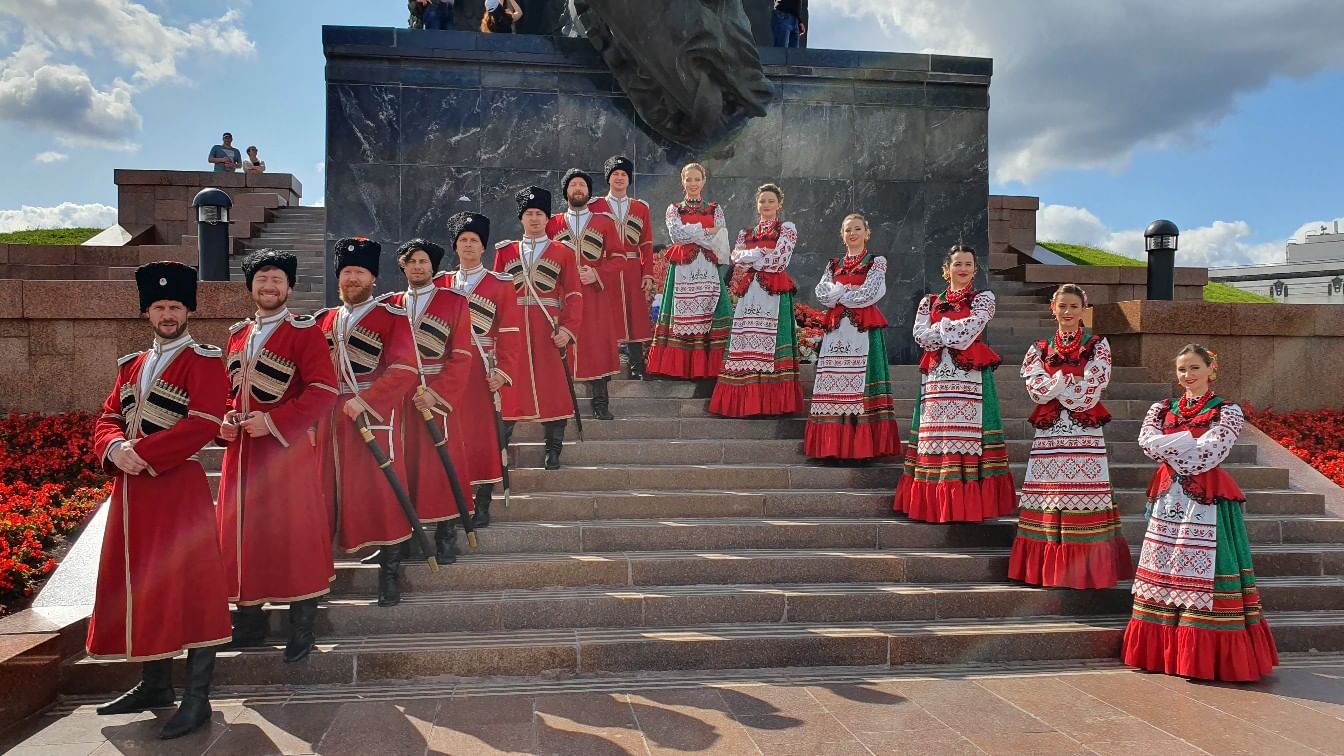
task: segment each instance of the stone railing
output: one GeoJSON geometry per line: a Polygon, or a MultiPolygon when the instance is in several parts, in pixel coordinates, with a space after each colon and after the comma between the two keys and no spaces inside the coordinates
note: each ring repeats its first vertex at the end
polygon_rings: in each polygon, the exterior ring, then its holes
{"type": "Polygon", "coordinates": [[[1093,315],[1095,330],[1109,339],[1118,365],[1145,366],[1152,381],[1174,381],[1174,356],[1185,343],[1197,342],[1217,351],[1221,362],[1216,387],[1219,393],[1234,401],[1283,410],[1307,410],[1342,406],[1344,398],[1344,308],[1331,305],[1233,304],[1184,301],[1129,301],[1096,306],[1093,315]]]}
{"type": "MultiPolygon", "coordinates": [[[[1009,277],[1037,287],[1045,293],[1064,283],[1076,283],[1087,291],[1090,305],[1141,300],[1146,296],[1147,267],[1033,264],[1024,266],[1020,271],[1010,272],[1009,277]]],[[[1178,301],[1199,301],[1203,299],[1203,288],[1208,282],[1207,268],[1175,268],[1176,297],[1178,301]]]]}
{"type": "MultiPolygon", "coordinates": [[[[113,385],[118,357],[147,348],[153,338],[149,326],[138,310],[138,297],[134,281],[36,281],[0,280],[0,386],[0,413],[15,411],[57,412],[78,409],[97,410],[113,385]]],[[[249,315],[253,309],[243,285],[229,282],[202,282],[198,293],[199,315],[191,319],[190,332],[201,342],[223,345],[230,325],[249,315]]]]}

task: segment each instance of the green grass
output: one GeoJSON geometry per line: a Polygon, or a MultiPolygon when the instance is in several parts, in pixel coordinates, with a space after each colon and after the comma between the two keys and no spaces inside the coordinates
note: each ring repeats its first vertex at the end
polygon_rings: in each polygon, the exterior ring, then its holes
{"type": "MultiPolygon", "coordinates": [[[[1144,267],[1146,262],[1089,246],[1054,242],[1037,242],[1041,246],[1078,265],[1089,265],[1131,267],[1144,267]]],[[[1229,303],[1275,303],[1272,298],[1238,289],[1229,285],[1220,283],[1208,283],[1204,289],[1204,300],[1208,302],[1229,303]]]]}
{"type": "Polygon", "coordinates": [[[0,233],[0,243],[11,244],[54,245],[79,245],[104,230],[99,228],[65,228],[63,229],[39,229],[0,233]]]}

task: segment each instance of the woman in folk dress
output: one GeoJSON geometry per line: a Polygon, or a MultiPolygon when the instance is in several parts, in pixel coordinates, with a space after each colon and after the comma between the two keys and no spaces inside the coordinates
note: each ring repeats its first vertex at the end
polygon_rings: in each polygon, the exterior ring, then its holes
{"type": "Polygon", "coordinates": [[[843,220],[841,235],[847,252],[829,263],[814,293],[826,310],[825,333],[819,347],[814,388],[805,431],[804,454],[811,458],[832,461],[849,460],[862,461],[900,454],[899,433],[891,391],[884,331],[887,321],[876,305],[885,295],[886,259],[869,253],[866,246],[872,234],[864,216],[852,213],[843,220]]]}
{"type": "Polygon", "coordinates": [[[709,411],[720,416],[741,418],[795,414],[803,408],[803,398],[798,376],[798,351],[793,309],[796,284],[786,271],[798,237],[795,224],[778,219],[783,203],[783,192],[776,184],[765,184],[758,189],[756,199],[759,221],[754,226],[739,233],[732,255],[734,270],[730,291],[739,298],[734,311],[728,351],[710,402],[709,411]]]}
{"type": "Polygon", "coordinates": [[[1013,513],[1017,501],[1009,468],[993,372],[1002,360],[983,340],[984,331],[996,310],[993,292],[976,290],[972,284],[977,268],[974,250],[958,244],[946,254],[942,272],[948,289],[921,299],[913,328],[915,341],[925,350],[920,363],[921,385],[906,451],[905,468],[896,493],[893,510],[924,522],[977,522],[1013,513]]]}
{"type": "Polygon", "coordinates": [[[1113,501],[1103,428],[1112,417],[1099,400],[1111,377],[1111,352],[1107,339],[1084,331],[1081,321],[1087,305],[1086,292],[1075,284],[1064,284],[1051,297],[1051,309],[1058,326],[1052,338],[1038,341],[1027,349],[1021,370],[1028,394],[1037,405],[1029,421],[1036,429],[1019,502],[1019,522],[1008,568],[1008,578],[1046,587],[1085,589],[1109,588],[1133,575],[1131,552],[1122,534],[1120,518],[1113,501]]]}
{"type": "Polygon", "coordinates": [[[716,247],[721,245],[726,256],[726,232],[723,211],[717,204],[702,199],[707,173],[699,163],[691,163],[682,168],[681,177],[685,196],[683,201],[669,205],[664,217],[672,244],[665,252],[668,269],[653,341],[647,358],[646,373],[673,378],[690,379],[716,378],[720,372],[732,318],[732,311],[726,289],[717,267],[719,263],[716,247]]]}
{"type": "Polygon", "coordinates": [[[1138,440],[1146,455],[1161,464],[1148,489],[1149,520],[1132,589],[1134,596],[1132,617],[1125,632],[1122,653],[1124,664],[1151,671],[1199,679],[1226,681],[1253,681],[1271,673],[1278,661],[1276,645],[1262,613],[1243,513],[1245,496],[1229,473],[1220,466],[1233,448],[1245,421],[1240,407],[1215,394],[1211,386],[1217,377],[1217,354],[1198,344],[1183,347],[1176,359],[1177,380],[1184,390],[1181,398],[1155,403],[1146,415],[1138,440]]]}

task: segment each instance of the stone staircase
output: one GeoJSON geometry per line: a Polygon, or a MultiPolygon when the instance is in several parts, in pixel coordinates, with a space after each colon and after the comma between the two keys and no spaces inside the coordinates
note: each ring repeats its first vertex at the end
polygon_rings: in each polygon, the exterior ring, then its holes
{"type": "Polygon", "coordinates": [[[292,206],[275,209],[272,220],[264,224],[257,235],[241,242],[242,252],[232,261],[231,279],[242,282],[244,277],[238,268],[243,256],[261,248],[273,248],[293,253],[299,258],[298,281],[289,301],[289,308],[298,314],[309,314],[325,306],[325,283],[327,271],[325,233],[325,209],[321,207],[292,206]]]}
{"type": "MultiPolygon", "coordinates": [[[[338,685],[355,689],[457,678],[563,676],[682,670],[998,663],[1021,661],[1114,659],[1131,604],[1127,585],[1104,591],[1040,590],[1004,579],[1016,519],[1002,518],[982,524],[930,525],[891,516],[891,499],[900,471],[898,460],[851,469],[810,464],[801,454],[803,419],[729,420],[707,415],[707,387],[668,381],[613,382],[613,421],[586,421],[586,441],[578,444],[571,424],[561,471],[543,471],[540,426],[523,423],[515,435],[512,503],[506,508],[497,490],[491,527],[481,532],[480,549],[433,575],[422,561],[410,560],[400,607],[376,607],[375,568],[341,554],[333,590],[319,617],[320,650],[302,665],[283,665],[275,648],[220,653],[218,684],[248,696],[277,686],[338,685]]],[[[1344,651],[1344,521],[1327,515],[1322,496],[1289,489],[1287,469],[1258,465],[1253,444],[1234,448],[1227,467],[1249,494],[1247,524],[1269,621],[1282,651],[1344,651]]],[[[1144,382],[1140,368],[1117,367],[1107,402],[1116,419],[1106,430],[1125,534],[1136,551],[1142,537],[1144,490],[1153,469],[1133,441],[1149,403],[1168,396],[1170,386],[1144,382]]],[[[990,338],[1006,357],[997,377],[1015,481],[1021,481],[1032,432],[1025,419],[1031,409],[1015,367],[1028,343],[1050,329],[1040,294],[1004,291],[990,338]]],[[[135,666],[78,659],[63,666],[61,689],[65,695],[102,694],[135,682],[135,666]]],[[[918,374],[913,366],[892,366],[903,431],[908,428],[918,374]]],[[[284,642],[284,612],[273,611],[274,639],[284,642]]],[[[206,450],[206,465],[217,470],[221,452],[206,450]]]]}

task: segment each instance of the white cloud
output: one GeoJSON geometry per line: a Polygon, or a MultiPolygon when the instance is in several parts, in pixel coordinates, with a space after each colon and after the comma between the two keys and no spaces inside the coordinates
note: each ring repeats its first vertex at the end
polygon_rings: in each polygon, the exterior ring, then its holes
{"type": "Polygon", "coordinates": [[[40,163],[48,164],[67,160],[69,156],[67,154],[55,151],[44,151],[34,156],[34,161],[40,163]]]}
{"type": "Polygon", "coordinates": [[[1316,234],[1324,232],[1334,233],[1337,226],[1342,231],[1344,231],[1344,217],[1329,220],[1313,221],[1305,223],[1296,230],[1289,238],[1290,241],[1294,241],[1299,243],[1303,242],[1308,234],[1316,234]]]}
{"type": "Polygon", "coordinates": [[[242,27],[239,11],[231,10],[218,18],[193,22],[184,28],[167,24],[141,4],[124,0],[87,0],[79,4],[76,18],[67,0],[5,0],[0,3],[0,23],[12,17],[22,27],[23,44],[0,64],[0,118],[49,131],[65,144],[84,144],[115,149],[132,149],[143,123],[132,98],[142,90],[164,82],[184,80],[178,71],[179,60],[204,53],[238,57],[252,56],[256,47],[242,27]],[[77,55],[97,61],[97,65],[86,68],[75,63],[77,55]]]}
{"type": "Polygon", "coordinates": [[[84,70],[74,65],[49,63],[49,52],[34,43],[27,43],[4,61],[0,75],[0,117],[27,125],[39,127],[70,143],[84,143],[113,148],[128,148],[143,122],[131,102],[131,90],[119,81],[106,90],[97,88],[84,70]]]}
{"type": "MultiPolygon", "coordinates": [[[[1253,244],[1246,240],[1254,233],[1247,221],[1215,221],[1210,225],[1181,231],[1177,261],[1178,266],[1212,267],[1280,262],[1284,260],[1286,240],[1253,244]]],[[[1044,205],[1037,213],[1037,237],[1042,240],[1088,245],[1141,260],[1146,259],[1143,229],[1113,230],[1088,209],[1062,205],[1044,205]]]]}
{"type": "Polygon", "coordinates": [[[989,0],[813,0],[813,31],[824,35],[828,45],[994,57],[991,118],[992,162],[997,181],[1027,181],[1055,169],[1122,168],[1137,147],[1196,142],[1203,130],[1232,113],[1239,97],[1262,89],[1276,77],[1304,78],[1344,65],[1344,45],[1339,45],[1338,30],[1344,26],[1344,3],[1295,0],[1264,2],[1213,0],[1035,0],[1029,3],[989,0]],[[827,15],[844,21],[828,31],[827,15]]]}
{"type": "Polygon", "coordinates": [[[0,210],[0,233],[33,229],[66,228],[72,227],[105,228],[117,223],[117,208],[98,203],[79,204],[66,202],[53,207],[41,207],[23,206],[17,210],[0,210]]]}
{"type": "Polygon", "coordinates": [[[132,70],[134,82],[149,85],[178,77],[177,62],[188,53],[210,52],[233,56],[251,56],[256,48],[241,25],[241,13],[231,9],[219,18],[197,21],[184,28],[169,25],[143,5],[129,0],[86,0],[78,4],[78,18],[71,18],[69,0],[24,0],[2,3],[0,11],[14,17],[21,23],[28,38],[40,40],[45,47],[88,56],[104,56],[132,70]]]}
{"type": "Polygon", "coordinates": [[[324,197],[319,197],[314,200],[310,202],[304,203],[303,202],[303,206],[310,207],[324,207],[324,197]]]}
{"type": "Polygon", "coordinates": [[[325,161],[317,161],[314,167],[316,172],[320,175],[325,174],[325,161]]]}

